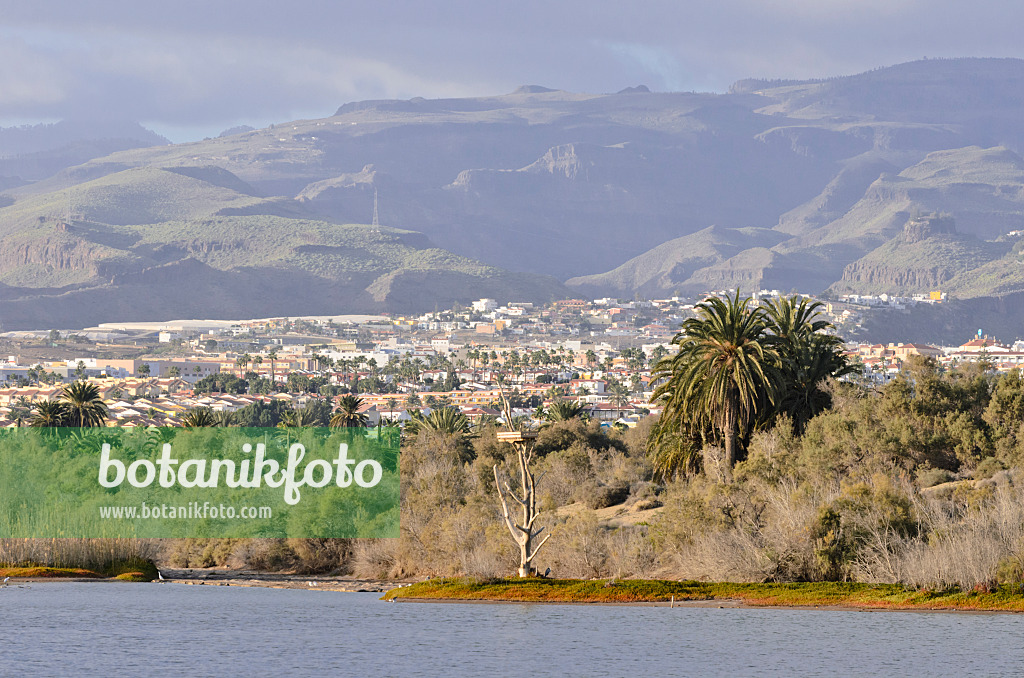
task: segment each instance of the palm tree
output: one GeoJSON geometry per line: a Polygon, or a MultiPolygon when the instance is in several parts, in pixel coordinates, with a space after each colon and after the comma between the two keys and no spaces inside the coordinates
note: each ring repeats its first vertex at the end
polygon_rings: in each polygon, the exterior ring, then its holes
{"type": "Polygon", "coordinates": [[[769,329],[774,336],[775,347],[779,355],[778,367],[782,383],[781,397],[776,405],[776,411],[790,415],[796,433],[801,433],[811,418],[831,406],[831,394],[823,387],[827,380],[854,373],[856,369],[842,354],[841,338],[824,333],[833,325],[820,317],[821,302],[813,302],[805,297],[794,296],[776,300],[768,304],[765,309],[769,329]]]}
{"type": "Polygon", "coordinates": [[[62,402],[50,400],[46,400],[38,403],[33,407],[34,413],[28,425],[32,427],[50,428],[63,426],[67,420],[68,414],[67,406],[62,402]]]}
{"type": "Polygon", "coordinates": [[[215,426],[224,427],[232,427],[236,425],[236,417],[234,413],[226,410],[223,410],[212,413],[216,422],[215,426]]]}
{"type": "Polygon", "coordinates": [[[104,426],[108,415],[108,410],[99,394],[99,386],[85,381],[77,381],[72,384],[64,387],[58,399],[67,408],[67,426],[76,427],[97,427],[104,426]]]}
{"type": "Polygon", "coordinates": [[[759,308],[750,309],[750,298],[740,300],[738,290],[733,298],[711,297],[696,306],[696,317],[685,320],[672,342],[679,347],[677,355],[660,361],[654,372],[655,379],[664,381],[655,390],[652,400],[665,405],[659,426],[672,428],[680,434],[695,424],[712,428],[725,445],[725,471],[727,479],[740,451],[741,441],[748,436],[756,417],[777,399],[779,377],[776,368],[778,356],[769,337],[765,312],[759,308]]]}
{"type": "Polygon", "coordinates": [[[286,428],[309,427],[315,426],[319,423],[317,416],[313,409],[308,407],[304,407],[286,410],[282,415],[281,421],[278,425],[279,428],[286,428]]]}
{"type": "Polygon", "coordinates": [[[544,417],[550,422],[567,421],[575,418],[579,418],[584,415],[586,408],[580,401],[559,400],[552,403],[544,413],[544,417]]]}
{"type": "Polygon", "coordinates": [[[338,406],[329,422],[330,427],[335,428],[354,428],[365,427],[368,422],[368,416],[364,413],[358,412],[365,402],[362,398],[352,395],[346,395],[339,398],[338,406]]]}
{"type": "Polygon", "coordinates": [[[609,391],[612,403],[617,407],[622,408],[629,403],[630,389],[623,384],[616,382],[610,386],[609,391]]]}
{"type": "Polygon", "coordinates": [[[240,369],[240,376],[244,375],[245,370],[251,360],[248,353],[244,353],[236,358],[236,364],[240,369]]]}
{"type": "Polygon", "coordinates": [[[219,425],[218,420],[211,408],[207,407],[196,407],[189,410],[181,419],[182,426],[189,428],[195,428],[214,427],[219,425]]]}
{"type": "Polygon", "coordinates": [[[419,412],[415,412],[405,426],[405,432],[409,434],[414,435],[423,430],[437,431],[449,434],[469,435],[473,429],[471,423],[464,413],[456,407],[441,407],[433,410],[425,417],[419,412]]]}
{"type": "Polygon", "coordinates": [[[273,348],[267,353],[267,357],[270,362],[271,381],[274,382],[275,380],[275,362],[278,356],[277,348],[273,348]]]}

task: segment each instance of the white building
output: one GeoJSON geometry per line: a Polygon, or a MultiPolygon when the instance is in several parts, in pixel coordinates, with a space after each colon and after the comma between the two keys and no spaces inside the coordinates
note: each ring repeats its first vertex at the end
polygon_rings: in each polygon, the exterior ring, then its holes
{"type": "Polygon", "coordinates": [[[472,302],[472,308],[475,313],[487,313],[496,310],[498,307],[496,300],[488,298],[482,298],[482,299],[472,302]]]}

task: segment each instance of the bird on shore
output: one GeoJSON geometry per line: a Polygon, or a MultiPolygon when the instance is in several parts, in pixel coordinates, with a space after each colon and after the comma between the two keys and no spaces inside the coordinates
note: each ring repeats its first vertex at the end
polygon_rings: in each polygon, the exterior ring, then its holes
{"type": "Polygon", "coordinates": [[[165,579],[160,571],[158,570],[157,572],[159,581],[165,581],[165,579]]]}
{"type": "Polygon", "coordinates": [[[3,587],[7,587],[10,577],[6,577],[3,581],[2,586],[3,587]]]}

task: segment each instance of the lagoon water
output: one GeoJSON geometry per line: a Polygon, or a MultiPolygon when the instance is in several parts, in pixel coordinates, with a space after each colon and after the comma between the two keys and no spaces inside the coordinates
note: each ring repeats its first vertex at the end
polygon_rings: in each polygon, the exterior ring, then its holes
{"type": "Polygon", "coordinates": [[[482,604],[387,604],[376,594],[163,584],[48,583],[0,590],[3,636],[0,640],[0,675],[130,675],[265,676],[288,675],[418,676],[535,675],[585,676],[738,675],[906,676],[1019,675],[1024,671],[1024,615],[997,615],[695,608],[482,604]]]}

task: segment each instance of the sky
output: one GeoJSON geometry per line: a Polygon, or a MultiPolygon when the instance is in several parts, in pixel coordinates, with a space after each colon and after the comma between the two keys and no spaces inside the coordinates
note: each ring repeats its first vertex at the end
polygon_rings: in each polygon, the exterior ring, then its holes
{"type": "Polygon", "coordinates": [[[920,58],[967,56],[1024,57],[1018,29],[1024,19],[1024,4],[1011,0],[710,0],[641,0],[631,3],[596,0],[446,0],[442,2],[378,0],[355,3],[347,0],[88,0],[0,0],[0,126],[73,118],[135,120],[177,142],[212,136],[239,123],[262,127],[273,122],[328,116],[346,102],[384,98],[485,96],[506,93],[525,83],[581,92],[612,92],[641,83],[656,91],[725,91],[732,82],[746,77],[809,78],[850,74],[920,58]]]}

